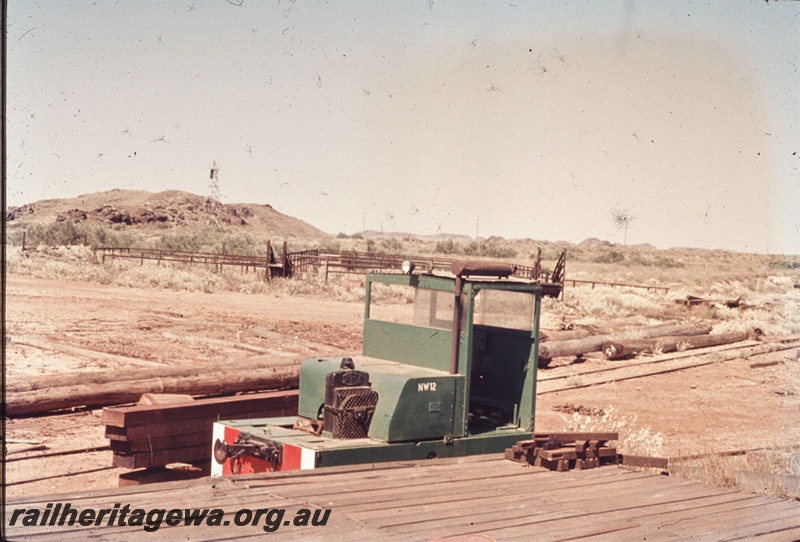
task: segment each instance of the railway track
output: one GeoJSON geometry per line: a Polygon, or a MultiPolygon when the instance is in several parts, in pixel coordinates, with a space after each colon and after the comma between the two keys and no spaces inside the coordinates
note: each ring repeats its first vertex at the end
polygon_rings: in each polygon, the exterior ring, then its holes
{"type": "MultiPolygon", "coordinates": [[[[537,395],[541,395],[646,377],[713,364],[722,361],[714,355],[728,351],[748,351],[746,356],[751,357],[800,347],[800,339],[795,338],[788,342],[777,342],[749,341],[727,345],[667,354],[633,362],[597,360],[603,366],[587,370],[568,370],[576,365],[553,367],[553,371],[559,371],[557,374],[540,374],[537,384],[537,395]],[[568,382],[571,380],[579,380],[579,382],[568,382]],[[567,372],[561,370],[566,368],[567,372]]],[[[588,363],[595,365],[595,359],[588,363]]]]}

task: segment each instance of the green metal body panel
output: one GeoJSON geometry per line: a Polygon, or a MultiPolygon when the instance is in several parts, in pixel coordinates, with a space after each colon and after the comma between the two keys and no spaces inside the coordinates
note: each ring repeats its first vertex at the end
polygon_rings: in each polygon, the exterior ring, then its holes
{"type": "MultiPolygon", "coordinates": [[[[464,389],[464,377],[437,370],[357,355],[353,360],[357,369],[369,373],[372,389],[378,393],[379,400],[369,428],[369,437],[388,442],[415,441],[440,438],[454,434],[453,421],[454,417],[456,388],[464,389]]],[[[325,400],[325,385],[327,374],[339,370],[341,358],[304,360],[301,367],[299,415],[314,419],[318,418],[325,400]]]]}
{"type": "MultiPolygon", "coordinates": [[[[418,326],[367,319],[364,323],[364,341],[362,353],[366,356],[394,361],[449,372],[452,331],[418,326]]],[[[461,353],[465,351],[462,341],[461,353]]]]}

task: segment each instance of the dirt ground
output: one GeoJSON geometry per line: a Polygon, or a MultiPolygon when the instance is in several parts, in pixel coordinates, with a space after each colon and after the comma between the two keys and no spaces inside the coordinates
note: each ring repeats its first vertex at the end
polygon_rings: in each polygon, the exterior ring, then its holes
{"type": "MultiPolygon", "coordinates": [[[[230,293],[211,294],[128,288],[11,276],[7,277],[6,314],[6,378],[33,377],[45,380],[51,374],[129,369],[147,370],[147,366],[188,364],[218,360],[222,364],[266,353],[279,357],[304,357],[360,351],[363,305],[313,297],[281,297],[230,293]],[[75,348],[116,355],[112,360],[83,355],[75,348]],[[68,355],[61,346],[74,347],[68,355]]],[[[568,423],[583,425],[586,430],[606,430],[610,425],[640,442],[635,450],[664,456],[800,444],[800,365],[797,348],[762,354],[732,355],[703,367],[539,395],[537,406],[536,430],[566,430],[568,423]],[[770,361],[780,362],[769,367],[751,368],[751,364],[770,361]],[[585,413],[574,420],[571,410],[585,413]]],[[[98,409],[6,420],[9,451],[15,451],[6,464],[6,496],[52,494],[95,488],[116,487],[123,469],[113,468],[111,451],[47,455],[107,445],[98,409]],[[26,452],[18,452],[33,446],[44,448],[26,452]]],[[[583,373],[620,362],[590,360],[578,365],[562,361],[539,373],[540,378],[564,376],[563,382],[580,386],[583,373]]],[[[387,309],[402,314],[410,307],[397,305],[387,309]]]]}

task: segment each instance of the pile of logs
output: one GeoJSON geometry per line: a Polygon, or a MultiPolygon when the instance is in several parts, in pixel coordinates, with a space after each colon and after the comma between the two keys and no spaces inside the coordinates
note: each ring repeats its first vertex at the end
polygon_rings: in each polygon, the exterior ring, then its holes
{"type": "Polygon", "coordinates": [[[662,353],[721,345],[747,340],[749,336],[746,332],[710,335],[713,326],[706,322],[668,322],[656,325],[633,327],[629,325],[584,326],[569,330],[550,331],[544,330],[540,333],[539,358],[540,366],[546,367],[552,359],[563,357],[580,357],[591,352],[602,352],[607,359],[621,359],[643,353],[662,353]]]}
{"type": "Polygon", "coordinates": [[[210,466],[213,423],[220,419],[248,419],[297,415],[298,391],[292,390],[209,399],[193,400],[181,402],[109,408],[104,409],[102,418],[113,455],[113,466],[131,469],[150,469],[174,463],[198,464],[207,470],[210,466]]]}
{"type": "Polygon", "coordinates": [[[297,388],[299,380],[299,360],[275,360],[265,358],[255,359],[236,365],[215,363],[141,368],[130,370],[79,373],[58,375],[25,376],[6,379],[6,415],[10,417],[24,416],[62,409],[80,407],[96,407],[134,403],[145,393],[188,394],[197,396],[216,395],[263,390],[297,388]]]}

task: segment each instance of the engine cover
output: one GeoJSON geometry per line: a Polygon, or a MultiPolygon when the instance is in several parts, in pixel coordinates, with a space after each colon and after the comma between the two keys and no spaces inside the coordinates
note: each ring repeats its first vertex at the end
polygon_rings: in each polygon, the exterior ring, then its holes
{"type": "Polygon", "coordinates": [[[366,437],[387,442],[402,442],[441,439],[449,435],[459,437],[463,435],[454,432],[454,417],[457,413],[455,407],[457,393],[465,396],[465,379],[463,375],[452,375],[443,371],[362,356],[354,356],[355,370],[341,369],[342,358],[320,358],[304,360],[301,366],[298,414],[302,417],[323,421],[323,434],[329,437],[340,430],[335,428],[338,416],[341,430],[347,432],[345,427],[352,426],[368,430],[366,437]],[[359,397],[347,398],[351,394],[359,397]]]}

